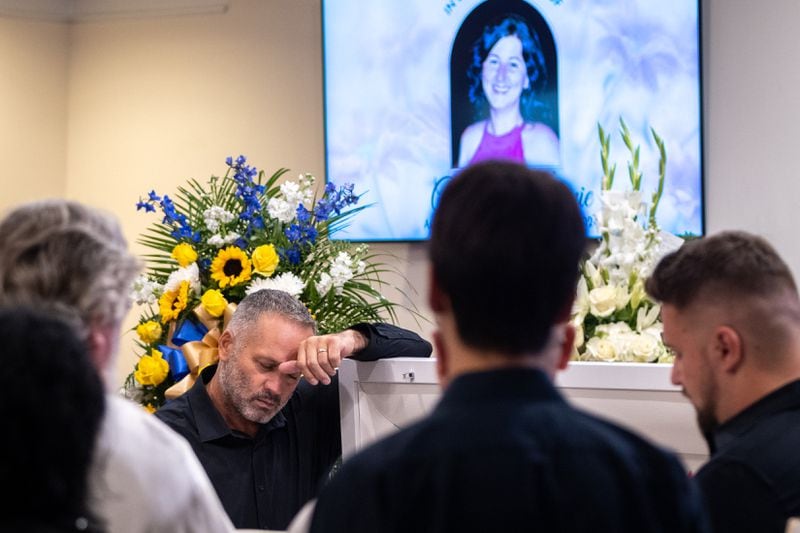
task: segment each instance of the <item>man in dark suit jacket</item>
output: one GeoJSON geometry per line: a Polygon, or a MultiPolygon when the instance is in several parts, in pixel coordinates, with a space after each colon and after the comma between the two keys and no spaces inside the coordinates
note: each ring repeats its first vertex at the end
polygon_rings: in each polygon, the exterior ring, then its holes
{"type": "Polygon", "coordinates": [[[689,478],[676,458],[630,432],[570,407],[552,383],[556,371],[567,366],[575,333],[569,319],[586,233],[577,203],[568,188],[548,174],[511,163],[489,162],[470,166],[448,183],[435,214],[430,243],[431,268],[429,302],[439,324],[435,339],[438,375],[445,394],[430,416],[372,446],[345,463],[319,495],[311,531],[383,532],[500,532],[523,531],[566,532],[705,532],[705,519],[689,478]]]}

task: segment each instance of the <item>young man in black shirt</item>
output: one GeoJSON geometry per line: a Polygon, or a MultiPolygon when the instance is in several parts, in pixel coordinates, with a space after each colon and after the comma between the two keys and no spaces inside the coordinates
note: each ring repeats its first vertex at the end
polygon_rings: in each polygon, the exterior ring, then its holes
{"type": "Polygon", "coordinates": [[[435,338],[439,379],[445,392],[430,416],[373,445],[345,462],[320,495],[312,522],[312,532],[542,532],[697,532],[705,530],[699,499],[678,459],[634,434],[571,407],[552,384],[555,373],[567,365],[576,331],[568,322],[586,237],[578,205],[568,188],[548,174],[511,163],[489,162],[469,166],[447,184],[434,217],[429,249],[431,264],[429,301],[439,328],[435,338]]]}
{"type": "Polygon", "coordinates": [[[800,301],[791,272],[771,245],[762,238],[744,232],[730,231],[688,242],[660,262],[646,285],[649,294],[662,302],[663,336],[665,342],[675,353],[672,382],[683,386],[685,394],[696,408],[699,424],[710,445],[711,458],[694,476],[706,500],[714,531],[718,533],[738,532],[783,533],[789,517],[800,516],[800,395],[800,301]]]}

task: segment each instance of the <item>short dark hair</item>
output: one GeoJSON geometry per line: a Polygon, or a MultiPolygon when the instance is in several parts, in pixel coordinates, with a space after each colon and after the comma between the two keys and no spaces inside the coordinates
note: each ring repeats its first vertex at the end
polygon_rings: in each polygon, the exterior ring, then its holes
{"type": "Polygon", "coordinates": [[[762,237],[741,231],[726,231],[707,237],[688,241],[677,250],[664,257],[658,264],[646,283],[646,291],[656,300],[684,309],[702,297],[768,296],[773,294],[790,292],[796,295],[797,290],[791,271],[773,247],[762,237]]]}
{"type": "Polygon", "coordinates": [[[24,307],[2,307],[0,311],[0,332],[4,341],[0,350],[0,417],[3,421],[4,435],[0,442],[0,478],[14,488],[5,497],[1,528],[6,524],[29,528],[44,527],[72,529],[80,518],[86,519],[92,531],[97,524],[90,520],[88,505],[88,473],[105,406],[104,386],[101,378],[91,361],[87,347],[80,341],[76,330],[82,323],[78,320],[68,321],[63,317],[24,307]]]}
{"type": "Polygon", "coordinates": [[[499,350],[511,356],[541,350],[549,338],[551,326],[567,316],[575,294],[579,262],[586,243],[583,219],[576,201],[568,187],[548,173],[510,162],[488,161],[467,167],[451,180],[445,188],[433,219],[429,252],[434,276],[440,288],[450,299],[459,334],[464,342],[476,348],[499,350]]]}

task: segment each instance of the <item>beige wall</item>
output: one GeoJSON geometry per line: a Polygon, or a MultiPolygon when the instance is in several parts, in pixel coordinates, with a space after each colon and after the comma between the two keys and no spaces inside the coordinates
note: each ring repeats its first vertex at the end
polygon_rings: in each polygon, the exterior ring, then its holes
{"type": "Polygon", "coordinates": [[[0,115],[0,212],[18,203],[48,196],[63,196],[65,189],[66,128],[68,28],[63,24],[0,18],[0,115]]]}
{"type": "MultiPolygon", "coordinates": [[[[67,196],[112,210],[119,216],[131,241],[155,217],[134,212],[136,198],[153,188],[168,193],[188,177],[204,178],[224,171],[224,157],[245,154],[253,164],[269,172],[283,166],[292,169],[292,175],[309,171],[322,179],[324,167],[322,101],[321,14],[319,0],[264,1],[260,0],[235,0],[224,14],[83,23],[72,26],[69,68],[67,196]]],[[[381,248],[397,256],[396,263],[413,280],[419,279],[415,249],[396,245],[381,248]]],[[[131,334],[122,343],[121,381],[133,365],[131,334]]],[[[401,323],[426,335],[426,323],[418,324],[407,314],[401,323]]],[[[414,294],[402,279],[392,284],[414,294]]],[[[393,289],[388,289],[388,297],[403,298],[393,289]]],[[[136,318],[132,313],[126,325],[133,326],[136,318]]]]}

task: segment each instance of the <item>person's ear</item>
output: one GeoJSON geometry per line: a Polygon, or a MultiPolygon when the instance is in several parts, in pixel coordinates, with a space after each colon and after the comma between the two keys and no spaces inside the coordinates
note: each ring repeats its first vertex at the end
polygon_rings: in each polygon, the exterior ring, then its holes
{"type": "Polygon", "coordinates": [[[573,353],[576,333],[575,326],[571,323],[566,323],[563,327],[563,337],[560,342],[558,363],[556,368],[560,371],[566,369],[573,353]]]}
{"type": "Polygon", "coordinates": [[[231,352],[234,341],[233,335],[229,329],[225,329],[218,339],[218,355],[220,360],[227,360],[231,352]]]}
{"type": "Polygon", "coordinates": [[[432,336],[433,343],[436,357],[436,365],[437,377],[441,388],[445,389],[449,382],[448,376],[449,368],[449,364],[448,353],[443,342],[441,333],[439,331],[435,331],[432,336]]]}
{"type": "Polygon", "coordinates": [[[90,327],[88,338],[88,345],[90,352],[91,359],[98,372],[102,373],[106,370],[113,355],[113,344],[107,334],[102,328],[94,327],[90,327]]]}
{"type": "Polygon", "coordinates": [[[714,336],[712,342],[712,348],[721,366],[722,370],[728,373],[735,373],[741,366],[744,361],[743,346],[742,339],[736,330],[728,326],[718,326],[714,332],[714,336]]]}
{"type": "Polygon", "coordinates": [[[429,266],[429,287],[428,302],[431,309],[434,313],[442,313],[450,309],[450,302],[449,298],[442,290],[437,280],[432,266],[429,266]]]}

